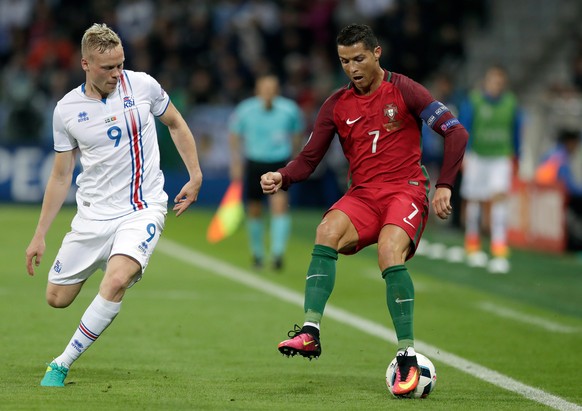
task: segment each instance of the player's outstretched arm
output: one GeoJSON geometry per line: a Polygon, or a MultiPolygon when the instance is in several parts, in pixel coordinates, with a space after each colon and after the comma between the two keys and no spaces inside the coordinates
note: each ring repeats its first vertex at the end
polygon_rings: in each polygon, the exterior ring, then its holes
{"type": "Polygon", "coordinates": [[[45,237],[52,223],[62,206],[68,194],[71,185],[73,172],[75,165],[75,156],[76,150],[56,153],[51,174],[48,181],[43,200],[40,216],[35,232],[31,241],[26,250],[26,266],[28,274],[32,277],[35,273],[34,268],[39,266],[46,248],[45,237]]]}
{"type": "Polygon", "coordinates": [[[195,140],[186,122],[171,101],[168,107],[160,119],[168,128],[173,141],[189,173],[190,179],[182,188],[174,199],[175,204],[173,208],[177,216],[180,216],[190,205],[196,201],[202,184],[202,173],[200,168],[195,140]]]}
{"type": "Polygon", "coordinates": [[[261,176],[261,180],[260,182],[263,193],[268,194],[275,194],[281,188],[282,184],[282,177],[281,173],[277,172],[267,172],[261,176]]]}

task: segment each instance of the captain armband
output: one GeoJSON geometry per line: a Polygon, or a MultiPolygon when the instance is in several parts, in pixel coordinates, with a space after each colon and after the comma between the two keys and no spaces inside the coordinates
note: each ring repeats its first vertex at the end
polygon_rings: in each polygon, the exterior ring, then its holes
{"type": "Polygon", "coordinates": [[[440,126],[440,128],[443,132],[452,127],[461,123],[460,122],[457,118],[452,118],[444,122],[440,126]]]}
{"type": "Polygon", "coordinates": [[[443,104],[439,101],[434,100],[420,113],[420,117],[428,126],[432,128],[434,123],[444,114],[451,111],[443,104]]]}

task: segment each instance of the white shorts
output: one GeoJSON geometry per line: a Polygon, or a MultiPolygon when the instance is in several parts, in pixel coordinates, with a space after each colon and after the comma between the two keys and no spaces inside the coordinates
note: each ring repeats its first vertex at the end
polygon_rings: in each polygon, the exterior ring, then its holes
{"type": "Polygon", "coordinates": [[[485,157],[479,156],[473,153],[467,153],[464,160],[462,180],[460,191],[461,196],[465,199],[476,201],[485,201],[490,199],[499,194],[508,193],[511,187],[512,173],[512,165],[510,157],[485,157]]]}
{"type": "Polygon", "coordinates": [[[68,285],[75,284],[85,281],[98,269],[106,270],[108,260],[114,255],[120,254],[129,256],[141,265],[141,272],[134,280],[130,286],[140,280],[163,230],[167,212],[166,208],[152,208],[151,207],[113,220],[88,220],[76,215],[71,224],[71,231],[67,233],[58,252],[48,276],[48,282],[59,285],[68,285]]]}

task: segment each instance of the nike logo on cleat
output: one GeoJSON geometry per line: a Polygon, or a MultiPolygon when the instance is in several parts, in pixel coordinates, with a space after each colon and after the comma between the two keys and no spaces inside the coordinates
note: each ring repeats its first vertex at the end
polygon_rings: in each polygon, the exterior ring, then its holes
{"type": "Polygon", "coordinates": [[[313,340],[309,340],[311,341],[303,341],[303,345],[304,347],[314,343],[316,342],[313,340]]]}
{"type": "Polygon", "coordinates": [[[399,382],[398,384],[398,388],[402,390],[407,391],[412,390],[417,384],[417,378],[418,370],[414,368],[414,373],[412,374],[412,378],[409,374],[409,381],[407,382],[399,382]]]}

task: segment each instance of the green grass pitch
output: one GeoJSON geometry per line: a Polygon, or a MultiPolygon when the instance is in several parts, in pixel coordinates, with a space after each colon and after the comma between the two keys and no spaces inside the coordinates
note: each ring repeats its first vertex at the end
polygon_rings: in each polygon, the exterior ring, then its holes
{"type": "MultiPolygon", "coordinates": [[[[435,391],[425,400],[395,400],[388,394],[384,380],[385,369],[396,351],[384,295],[385,288],[377,266],[375,246],[338,260],[336,286],[322,324],[323,357],[315,361],[281,356],[275,347],[293,325],[301,322],[304,278],[321,211],[294,211],[292,236],[284,270],[279,274],[268,269],[253,273],[244,229],[215,246],[205,242],[206,230],[213,211],[194,207],[179,219],[169,212],[165,231],[142,281],[127,292],[119,317],[70,370],[65,389],[49,389],[38,386],[47,362],[60,353],[76,328],[81,315],[94,296],[103,273],[95,273],[71,307],[61,310],[50,308],[43,299],[47,273],[75,210],[71,208],[62,209],[47,238],[47,252],[35,278],[25,274],[25,251],[37,221],[39,206],[0,205],[1,244],[0,249],[0,410],[382,410],[386,409],[459,410],[582,410],[582,260],[574,255],[560,256],[515,250],[512,257],[513,267],[510,275],[495,275],[460,264],[418,256],[407,264],[416,286],[415,329],[419,352],[427,351],[437,370],[438,382],[435,391]]],[[[430,223],[425,240],[461,245],[460,235],[430,223]]]]}

